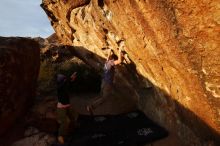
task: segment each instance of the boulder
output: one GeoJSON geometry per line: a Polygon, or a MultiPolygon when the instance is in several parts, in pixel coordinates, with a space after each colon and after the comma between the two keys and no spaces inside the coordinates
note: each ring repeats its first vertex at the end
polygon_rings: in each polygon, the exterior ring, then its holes
{"type": "Polygon", "coordinates": [[[58,37],[62,43],[67,45],[78,46],[76,50],[81,57],[86,62],[98,70],[102,67],[104,61],[107,56],[108,48],[112,48],[116,52],[120,42],[124,41],[126,46],[125,51],[126,53],[124,63],[117,68],[116,79],[116,85],[121,92],[125,91],[124,95],[134,99],[135,103],[151,118],[179,136],[179,140],[185,145],[200,145],[205,144],[210,145],[219,143],[220,133],[220,87],[220,62],[220,50],[219,23],[220,25],[219,12],[219,5],[218,0],[205,0],[201,1],[193,0],[131,0],[133,1],[125,0],[67,0],[65,1],[43,0],[42,6],[51,21],[51,23],[56,32],[58,37]],[[156,96],[150,96],[150,91],[156,96]]]}
{"type": "Polygon", "coordinates": [[[43,132],[41,132],[37,129],[33,127],[27,127],[29,128],[25,131],[24,138],[17,141],[12,144],[11,146],[48,146],[53,144],[54,142],[55,144],[56,138],[54,136],[43,132]]]}
{"type": "Polygon", "coordinates": [[[38,75],[40,63],[40,55],[39,44],[31,39],[27,38],[20,38],[12,37],[8,38],[4,37],[0,37],[0,106],[1,104],[0,111],[0,135],[7,131],[15,122],[17,118],[21,118],[21,117],[28,109],[32,102],[35,95],[35,91],[38,75]]]}

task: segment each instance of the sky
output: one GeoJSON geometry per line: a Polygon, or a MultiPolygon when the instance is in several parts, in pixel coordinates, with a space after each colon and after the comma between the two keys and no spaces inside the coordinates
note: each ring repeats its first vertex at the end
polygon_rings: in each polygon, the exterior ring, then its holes
{"type": "Polygon", "coordinates": [[[42,0],[1,0],[0,9],[0,36],[3,36],[7,37],[11,36],[32,37],[47,37],[54,33],[54,31],[45,12],[44,11],[40,6],[42,0]]]}

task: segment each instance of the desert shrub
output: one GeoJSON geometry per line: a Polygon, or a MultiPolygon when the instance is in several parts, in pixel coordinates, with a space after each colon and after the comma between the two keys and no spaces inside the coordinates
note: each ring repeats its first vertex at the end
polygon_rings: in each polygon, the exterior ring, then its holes
{"type": "Polygon", "coordinates": [[[56,87],[55,80],[54,78],[56,73],[56,68],[55,66],[57,65],[49,63],[49,61],[42,61],[40,67],[40,69],[38,79],[38,91],[40,94],[44,94],[53,92],[56,87]]]}
{"type": "Polygon", "coordinates": [[[76,60],[70,60],[72,61],[68,61],[62,62],[62,63],[57,70],[57,72],[61,73],[69,77],[72,73],[77,72],[77,77],[75,81],[71,83],[70,90],[70,92],[78,93],[87,92],[99,92],[100,88],[101,80],[101,76],[93,69],[84,63],[76,60]]]}
{"type": "Polygon", "coordinates": [[[71,83],[70,88],[70,92],[78,93],[93,92],[99,92],[100,89],[101,79],[100,75],[93,69],[87,65],[77,58],[73,57],[75,58],[58,63],[53,62],[49,60],[45,60],[41,62],[40,71],[38,81],[38,92],[41,94],[55,94],[56,92],[56,75],[59,73],[63,74],[68,77],[70,77],[72,73],[77,72],[77,77],[75,81],[71,83]]]}

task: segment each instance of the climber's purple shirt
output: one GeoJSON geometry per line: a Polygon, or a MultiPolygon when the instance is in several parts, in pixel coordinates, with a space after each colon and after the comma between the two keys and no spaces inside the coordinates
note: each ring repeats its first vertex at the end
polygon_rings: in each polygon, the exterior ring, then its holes
{"type": "Polygon", "coordinates": [[[114,68],[115,63],[114,65],[114,60],[110,60],[106,61],[106,62],[104,66],[104,72],[103,79],[106,83],[111,84],[113,84],[114,74],[115,71],[114,68]]]}

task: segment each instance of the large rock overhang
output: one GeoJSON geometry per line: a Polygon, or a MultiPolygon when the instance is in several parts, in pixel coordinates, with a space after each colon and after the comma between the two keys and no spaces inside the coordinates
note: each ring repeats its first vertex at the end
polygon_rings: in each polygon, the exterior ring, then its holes
{"type": "MultiPolygon", "coordinates": [[[[112,48],[116,52],[118,47],[118,43],[121,39],[125,41],[128,57],[124,68],[119,76],[126,83],[128,88],[133,91],[135,97],[146,114],[162,125],[170,129],[176,129],[182,137],[185,129],[192,131],[206,140],[212,140],[217,141],[220,133],[220,113],[219,109],[220,105],[220,88],[219,90],[220,79],[219,75],[220,71],[219,57],[220,53],[219,42],[219,12],[217,0],[209,0],[200,2],[195,0],[187,0],[183,1],[171,0],[164,1],[164,0],[93,0],[80,0],[82,1],[68,0],[64,1],[44,0],[42,6],[48,15],[52,25],[63,44],[82,47],[91,53],[86,53],[80,49],[77,49],[82,58],[96,68],[101,68],[104,59],[98,59],[90,54],[95,54],[102,58],[106,58],[108,52],[107,47],[112,48]],[[151,98],[144,94],[139,94],[139,88],[144,89],[150,85],[154,85],[157,96],[151,98]]],[[[188,137],[185,135],[186,138],[190,138],[189,133],[188,137]]]]}

